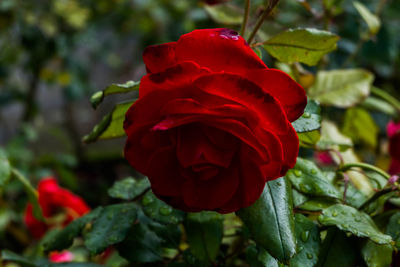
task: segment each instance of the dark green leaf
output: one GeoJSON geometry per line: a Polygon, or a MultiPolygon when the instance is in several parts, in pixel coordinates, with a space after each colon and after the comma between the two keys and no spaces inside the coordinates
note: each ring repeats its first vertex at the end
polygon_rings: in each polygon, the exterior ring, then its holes
{"type": "Polygon", "coordinates": [[[286,177],[288,177],[294,187],[299,191],[306,194],[314,196],[324,197],[341,198],[341,194],[332,184],[328,182],[324,175],[316,165],[311,161],[300,158],[298,158],[295,167],[287,172],[286,177]]]}
{"type": "Polygon", "coordinates": [[[393,215],[390,218],[386,228],[386,234],[390,235],[393,239],[395,241],[395,245],[399,250],[400,248],[400,212],[398,212],[393,215]]]}
{"type": "Polygon", "coordinates": [[[197,259],[204,261],[208,261],[212,262],[217,257],[219,250],[220,245],[222,241],[223,231],[223,218],[219,213],[211,212],[204,211],[199,213],[189,213],[184,223],[190,250],[197,259]]]}
{"type": "Polygon", "coordinates": [[[123,241],[132,225],[136,219],[137,215],[136,209],[137,209],[136,205],[132,203],[123,203],[121,204],[110,205],[103,208],[99,216],[95,220],[92,225],[92,227],[85,237],[85,245],[91,253],[98,254],[104,251],[107,247],[123,241]]]}
{"type": "Polygon", "coordinates": [[[5,150],[0,149],[0,187],[4,186],[7,182],[11,176],[11,167],[5,152],[3,151],[5,150]]]}
{"type": "Polygon", "coordinates": [[[368,267],[387,267],[391,266],[392,258],[392,252],[393,250],[391,245],[379,245],[369,240],[368,240],[364,246],[362,248],[361,252],[364,260],[368,267]]]}
{"type": "Polygon", "coordinates": [[[86,143],[94,142],[98,140],[116,138],[126,136],[123,127],[123,123],[125,119],[125,114],[133,102],[126,102],[128,103],[123,103],[116,105],[112,111],[108,114],[104,116],[100,123],[93,128],[92,132],[87,135],[83,137],[83,141],[86,143]]]}
{"type": "Polygon", "coordinates": [[[307,91],[310,98],[318,101],[323,105],[328,105],[345,108],[352,106],[364,100],[369,94],[371,85],[374,79],[373,74],[363,69],[349,69],[345,70],[318,71],[314,85],[307,91]]]}
{"type": "Polygon", "coordinates": [[[288,262],[295,253],[296,249],[294,226],[294,221],[292,195],[290,183],[283,178],[279,178],[266,184],[263,194],[260,197],[252,206],[239,210],[237,214],[249,229],[253,238],[259,246],[263,247],[270,254],[281,262],[288,262]]]}
{"type": "Polygon", "coordinates": [[[323,242],[316,267],[352,267],[356,266],[357,258],[356,244],[352,238],[347,237],[345,233],[340,231],[335,228],[329,229],[325,238],[323,242]]]}
{"type": "Polygon", "coordinates": [[[149,229],[147,225],[143,224],[135,224],[130,230],[125,240],[121,243],[117,244],[117,249],[120,255],[131,262],[140,262],[145,263],[154,262],[162,260],[162,246],[161,248],[162,241],[153,231],[149,229]]]}
{"type": "Polygon", "coordinates": [[[337,203],[336,201],[332,199],[322,198],[313,198],[315,199],[311,199],[303,203],[297,207],[299,209],[309,211],[320,211],[329,207],[337,203]]]}
{"type": "Polygon", "coordinates": [[[320,129],[321,125],[321,121],[320,110],[319,104],[315,101],[313,100],[309,100],[302,116],[298,119],[292,123],[292,124],[298,134],[299,133],[312,132],[312,131],[320,129]]]}
{"type": "Polygon", "coordinates": [[[279,263],[266,251],[262,248],[251,244],[251,245],[247,246],[245,253],[246,253],[246,263],[247,263],[252,267],[279,267],[279,263]]]}
{"type": "Polygon", "coordinates": [[[243,19],[243,11],[239,8],[229,3],[222,3],[224,4],[214,5],[206,5],[205,8],[206,11],[213,20],[219,23],[224,24],[241,24],[243,19]]]}
{"type": "Polygon", "coordinates": [[[344,231],[346,231],[360,237],[366,237],[379,244],[388,244],[392,241],[391,237],[380,232],[380,231],[376,226],[373,220],[367,214],[356,209],[352,207],[340,204],[336,204],[324,210],[322,214],[318,217],[318,221],[323,225],[328,226],[335,226],[344,231]]]}
{"type": "Polygon", "coordinates": [[[127,82],[123,84],[112,84],[102,91],[99,91],[93,94],[90,100],[93,107],[94,108],[96,109],[100,103],[104,100],[104,97],[109,96],[107,95],[122,93],[126,93],[139,90],[140,82],[130,81],[127,82]]]}
{"type": "Polygon", "coordinates": [[[181,211],[173,208],[161,200],[156,197],[150,190],[144,196],[142,200],[143,210],[147,216],[161,223],[168,224],[170,223],[175,224],[180,223],[183,219],[185,214],[181,211]]]}
{"type": "Polygon", "coordinates": [[[167,248],[173,248],[175,249],[179,247],[182,233],[180,226],[181,225],[175,224],[167,224],[167,225],[156,223],[158,222],[153,222],[149,224],[148,223],[149,228],[156,233],[158,237],[162,239],[162,247],[167,248]]]}
{"type": "Polygon", "coordinates": [[[367,111],[363,109],[358,107],[354,107],[347,110],[345,114],[344,122],[342,130],[343,134],[347,135],[347,136],[351,137],[354,142],[361,142],[371,147],[371,148],[375,148],[377,144],[377,139],[379,131],[378,127],[371,116],[367,111]]]}
{"type": "Polygon", "coordinates": [[[86,215],[76,219],[64,228],[61,230],[57,230],[52,233],[43,243],[43,248],[46,253],[53,251],[61,251],[70,247],[72,244],[75,237],[80,236],[81,232],[87,224],[99,216],[103,208],[102,207],[98,207],[86,215]]]}
{"type": "Polygon", "coordinates": [[[114,184],[108,191],[109,196],[116,198],[127,200],[131,200],[145,192],[149,187],[150,189],[150,183],[148,179],[146,178],[140,179],[136,179],[129,177],[122,180],[115,182],[114,184]]]}
{"type": "Polygon", "coordinates": [[[1,253],[1,259],[5,261],[11,261],[11,262],[20,264],[23,267],[38,267],[34,262],[33,264],[32,260],[27,259],[11,251],[7,250],[2,250],[1,253]]]}
{"type": "Polygon", "coordinates": [[[301,62],[311,66],[316,65],[322,56],[336,49],[336,43],[340,38],[336,35],[330,32],[314,29],[307,29],[309,28],[302,29],[290,29],[273,37],[264,43],[264,48],[274,57],[283,62],[288,63],[301,62]]]}
{"type": "Polygon", "coordinates": [[[313,267],[317,262],[321,246],[320,234],[319,231],[318,226],[306,217],[300,214],[296,214],[295,219],[295,227],[297,242],[297,254],[291,259],[289,267],[306,267],[308,266],[313,267]]]}

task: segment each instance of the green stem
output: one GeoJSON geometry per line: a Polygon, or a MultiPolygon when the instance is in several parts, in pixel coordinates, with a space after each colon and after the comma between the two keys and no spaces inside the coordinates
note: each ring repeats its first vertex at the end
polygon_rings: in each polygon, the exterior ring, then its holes
{"type": "Polygon", "coordinates": [[[12,169],[12,173],[14,176],[16,178],[23,184],[25,189],[29,191],[29,193],[38,198],[38,193],[32,186],[25,176],[21,174],[18,170],[14,169],[12,169]]]}
{"type": "Polygon", "coordinates": [[[384,195],[393,191],[394,191],[393,188],[388,188],[384,189],[375,193],[374,195],[362,204],[359,208],[359,210],[361,210],[365,209],[368,205],[376,200],[380,197],[384,195]]]}
{"type": "Polygon", "coordinates": [[[379,174],[385,178],[388,179],[390,178],[390,175],[384,171],[372,165],[364,163],[349,163],[341,166],[338,170],[344,172],[349,170],[353,168],[360,168],[364,170],[368,170],[373,171],[379,174]]]}
{"type": "Polygon", "coordinates": [[[399,112],[400,112],[400,101],[395,98],[391,95],[385,91],[376,87],[372,86],[371,89],[371,93],[381,98],[390,104],[399,112]]]}
{"type": "Polygon", "coordinates": [[[268,5],[267,7],[259,19],[256,24],[247,41],[249,45],[250,45],[254,38],[257,32],[263,23],[265,19],[266,19],[277,4],[280,1],[278,0],[270,0],[268,5]]]}
{"type": "Polygon", "coordinates": [[[246,27],[248,20],[250,8],[250,0],[245,0],[245,4],[244,15],[242,24],[240,32],[240,35],[243,37],[245,33],[246,29],[246,27]]]}

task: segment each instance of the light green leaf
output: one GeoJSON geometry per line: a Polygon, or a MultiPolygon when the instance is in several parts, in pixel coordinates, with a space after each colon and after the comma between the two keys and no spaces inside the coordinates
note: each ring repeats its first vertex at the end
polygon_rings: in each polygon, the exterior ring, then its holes
{"type": "Polygon", "coordinates": [[[314,85],[309,89],[308,94],[310,98],[318,101],[323,105],[334,106],[344,108],[356,105],[364,100],[369,95],[372,82],[373,82],[374,78],[373,74],[363,69],[350,69],[346,70],[318,71],[314,85]]]}
{"type": "Polygon", "coordinates": [[[171,224],[169,223],[175,224],[179,223],[183,220],[185,213],[179,210],[173,208],[167,204],[163,201],[159,199],[149,190],[143,197],[141,202],[143,206],[143,210],[146,215],[158,222],[165,224],[171,224]]]}
{"type": "Polygon", "coordinates": [[[93,128],[92,132],[87,135],[83,137],[83,141],[86,143],[94,142],[98,140],[116,138],[126,136],[123,127],[123,123],[125,119],[125,114],[133,102],[126,102],[128,103],[123,103],[116,105],[110,113],[103,117],[102,121],[93,128]]]}
{"type": "Polygon", "coordinates": [[[145,192],[146,190],[150,188],[150,183],[148,179],[146,178],[140,179],[136,179],[129,177],[122,180],[115,182],[114,184],[108,191],[109,196],[116,198],[127,200],[131,200],[138,196],[139,196],[145,192]]]}
{"type": "Polygon", "coordinates": [[[300,133],[298,133],[299,140],[300,146],[308,148],[313,148],[319,141],[321,137],[320,131],[318,130],[313,130],[315,131],[300,133]]]}
{"type": "Polygon", "coordinates": [[[374,35],[379,31],[381,24],[380,20],[377,16],[372,13],[361,3],[357,1],[355,1],[354,3],[353,1],[354,8],[355,7],[361,16],[367,24],[368,27],[371,34],[374,35]]]}
{"type": "Polygon", "coordinates": [[[395,245],[399,250],[400,248],[400,212],[398,212],[393,215],[390,218],[386,228],[386,234],[390,235],[393,239],[395,241],[395,245]]]}
{"type": "Polygon", "coordinates": [[[11,176],[11,167],[5,152],[4,150],[0,149],[0,187],[4,186],[7,182],[11,176]]]}
{"type": "Polygon", "coordinates": [[[371,116],[367,111],[363,109],[358,107],[354,107],[347,110],[345,114],[344,122],[342,130],[343,134],[344,134],[352,138],[353,141],[357,142],[361,142],[371,147],[371,148],[375,148],[377,144],[377,137],[379,131],[378,127],[371,116]]]}
{"type": "Polygon", "coordinates": [[[340,229],[344,231],[349,232],[357,236],[362,237],[366,237],[376,243],[381,244],[389,244],[392,240],[391,236],[381,233],[370,216],[365,213],[358,210],[352,207],[340,204],[336,204],[324,210],[322,214],[318,217],[318,221],[325,226],[335,226],[340,229]]]}
{"type": "Polygon", "coordinates": [[[287,263],[296,251],[296,246],[294,228],[294,221],[292,195],[290,184],[285,178],[280,178],[273,181],[267,182],[262,195],[252,206],[239,210],[237,214],[249,229],[252,236],[257,245],[262,247],[270,254],[281,262],[287,263]]]}
{"type": "Polygon", "coordinates": [[[229,3],[222,3],[224,4],[212,5],[207,5],[204,7],[206,11],[212,19],[218,23],[225,24],[235,25],[236,24],[241,24],[243,19],[243,10],[238,7],[233,5],[229,3]]]}
{"type": "Polygon", "coordinates": [[[394,118],[397,114],[397,110],[390,104],[385,101],[375,97],[369,96],[361,103],[361,106],[367,109],[373,110],[388,114],[389,115],[394,118]]]}
{"type": "Polygon", "coordinates": [[[299,28],[300,29],[290,29],[273,37],[264,43],[264,48],[274,57],[283,62],[288,63],[301,62],[311,66],[316,65],[322,56],[336,49],[336,43],[340,38],[336,35],[329,32],[320,30],[307,28],[303,29],[299,28]]]}
{"type": "Polygon", "coordinates": [[[137,217],[137,211],[136,213],[137,206],[132,203],[124,203],[120,204],[111,205],[104,207],[99,215],[92,224],[92,229],[85,236],[85,245],[91,253],[98,254],[102,252],[110,246],[123,241],[137,217]]]}
{"type": "Polygon", "coordinates": [[[141,82],[129,81],[123,84],[112,84],[102,91],[98,91],[92,95],[90,100],[93,107],[94,108],[96,109],[100,103],[104,100],[104,97],[109,96],[107,95],[122,93],[127,93],[138,90],[141,82]]]}
{"type": "Polygon", "coordinates": [[[199,213],[189,213],[184,223],[190,249],[193,255],[200,260],[204,261],[208,261],[212,262],[217,257],[219,250],[220,245],[222,241],[223,231],[223,218],[219,213],[211,212],[204,211],[199,213]]]}
{"type": "Polygon", "coordinates": [[[295,225],[297,244],[297,254],[291,259],[289,267],[313,267],[317,262],[321,246],[320,234],[319,231],[318,226],[302,214],[296,214],[295,219],[296,224],[295,225]]]}
{"type": "Polygon", "coordinates": [[[292,123],[292,124],[298,134],[299,133],[309,132],[320,129],[321,125],[321,121],[320,110],[319,104],[315,101],[313,100],[309,100],[302,116],[298,119],[292,123]]]}
{"type": "Polygon", "coordinates": [[[392,260],[392,253],[393,251],[392,246],[388,245],[379,245],[369,240],[368,240],[361,250],[362,256],[364,260],[368,267],[387,267],[391,266],[392,260]]]}
{"type": "Polygon", "coordinates": [[[333,185],[328,182],[319,168],[311,161],[300,158],[298,158],[295,167],[287,172],[286,177],[288,177],[292,184],[297,190],[301,192],[309,195],[323,197],[340,198],[342,197],[340,193],[333,185]]]}

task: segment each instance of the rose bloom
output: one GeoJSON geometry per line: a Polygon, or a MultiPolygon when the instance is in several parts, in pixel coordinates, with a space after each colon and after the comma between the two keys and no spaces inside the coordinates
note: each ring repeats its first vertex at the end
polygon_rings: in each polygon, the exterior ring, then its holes
{"type": "Polygon", "coordinates": [[[57,252],[55,251],[50,253],[49,258],[50,261],[56,263],[71,262],[74,258],[75,257],[73,253],[69,251],[57,252]]]}
{"type": "Polygon", "coordinates": [[[146,47],[143,57],[148,73],[142,78],[139,90],[139,99],[127,110],[124,128],[128,137],[125,147],[125,157],[136,170],[148,176],[155,195],[174,207],[187,211],[213,210],[222,213],[229,213],[250,205],[258,199],[262,192],[266,182],[282,176],[295,165],[299,144],[297,135],[291,123],[302,115],[307,101],[303,88],[282,71],[268,68],[249,46],[244,39],[230,29],[204,29],[191,32],[180,37],[179,41],[146,47]]]}
{"type": "Polygon", "coordinates": [[[397,123],[392,121],[387,125],[387,132],[389,139],[389,153],[391,157],[391,164],[389,169],[389,173],[391,174],[395,174],[400,173],[400,122],[397,123]]]}
{"type": "Polygon", "coordinates": [[[48,177],[41,180],[38,185],[38,200],[44,216],[47,220],[44,222],[40,221],[34,217],[32,204],[28,203],[25,212],[25,217],[24,219],[28,229],[35,238],[40,238],[51,228],[59,226],[65,226],[73,220],[85,214],[90,211],[90,209],[83,199],[69,191],[60,187],[55,179],[51,177],[48,177]]]}

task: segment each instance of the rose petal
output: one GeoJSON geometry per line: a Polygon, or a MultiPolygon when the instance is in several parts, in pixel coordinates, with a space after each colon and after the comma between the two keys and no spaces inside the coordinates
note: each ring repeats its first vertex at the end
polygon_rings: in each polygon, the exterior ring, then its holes
{"type": "Polygon", "coordinates": [[[262,70],[251,70],[247,71],[245,77],[258,85],[266,92],[270,94],[278,100],[284,109],[286,113],[288,120],[292,122],[299,118],[303,114],[307,101],[305,90],[288,75],[281,70],[273,69],[264,69],[262,70]]]}
{"type": "Polygon", "coordinates": [[[145,64],[148,73],[155,73],[160,72],[176,64],[176,60],[175,53],[176,42],[167,43],[158,45],[154,45],[146,47],[143,53],[143,60],[145,64]]]}
{"type": "Polygon", "coordinates": [[[286,134],[278,136],[282,144],[283,148],[284,156],[283,154],[284,163],[282,167],[280,176],[284,176],[288,170],[294,167],[295,166],[299,150],[299,142],[297,134],[295,130],[289,122],[288,124],[288,131],[286,134]]]}
{"type": "Polygon", "coordinates": [[[213,71],[220,71],[236,73],[243,73],[250,69],[262,69],[267,67],[263,62],[248,45],[245,40],[234,31],[229,29],[203,29],[201,30],[195,30],[187,34],[181,36],[176,45],[176,57],[178,62],[185,61],[193,61],[203,67],[209,68],[213,71]]]}

